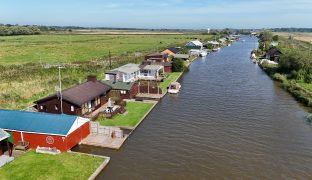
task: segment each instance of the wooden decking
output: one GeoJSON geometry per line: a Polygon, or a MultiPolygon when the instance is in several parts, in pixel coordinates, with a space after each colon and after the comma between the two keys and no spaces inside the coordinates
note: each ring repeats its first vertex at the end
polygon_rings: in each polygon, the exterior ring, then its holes
{"type": "Polygon", "coordinates": [[[144,93],[140,93],[136,95],[136,99],[149,100],[157,100],[161,99],[164,95],[165,94],[152,94],[144,93]]]}
{"type": "Polygon", "coordinates": [[[108,136],[100,134],[90,134],[87,138],[82,141],[81,144],[85,145],[101,147],[106,148],[112,149],[116,149],[116,150],[120,149],[124,142],[128,137],[128,135],[127,135],[122,138],[112,138],[108,136]]]}

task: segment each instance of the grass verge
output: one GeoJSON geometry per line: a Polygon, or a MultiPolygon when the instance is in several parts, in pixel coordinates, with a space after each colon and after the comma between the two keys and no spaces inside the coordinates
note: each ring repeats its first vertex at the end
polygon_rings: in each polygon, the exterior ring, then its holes
{"type": "Polygon", "coordinates": [[[133,102],[127,102],[127,106],[126,107],[127,113],[123,115],[119,114],[115,115],[112,119],[108,119],[101,117],[100,117],[96,120],[99,121],[101,126],[112,126],[125,127],[134,128],[140,121],[145,115],[153,106],[155,104],[151,103],[133,102]]]}
{"type": "Polygon", "coordinates": [[[75,180],[79,179],[83,180],[88,179],[91,174],[96,170],[105,159],[99,157],[95,157],[81,154],[69,153],[62,153],[58,155],[39,154],[34,151],[30,151],[0,169],[0,179],[8,179],[12,180],[17,179],[33,179],[31,180],[48,179],[54,180],[63,179],[71,179],[75,180]]]}
{"type": "Polygon", "coordinates": [[[160,87],[161,87],[163,93],[167,91],[167,87],[169,87],[170,83],[175,81],[183,72],[171,72],[173,73],[169,73],[168,72],[167,77],[164,81],[160,83],[160,87]]]}

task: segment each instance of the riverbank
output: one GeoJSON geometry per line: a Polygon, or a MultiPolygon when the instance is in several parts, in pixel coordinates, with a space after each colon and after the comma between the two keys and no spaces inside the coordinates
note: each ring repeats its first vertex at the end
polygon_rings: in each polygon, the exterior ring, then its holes
{"type": "Polygon", "coordinates": [[[306,106],[308,107],[312,107],[312,74],[311,70],[309,66],[311,60],[309,60],[311,57],[308,46],[310,45],[305,42],[303,42],[296,40],[289,40],[283,37],[278,38],[277,36],[274,38],[278,40],[276,47],[270,47],[270,49],[260,47],[264,44],[270,44],[272,40],[270,40],[270,33],[266,33],[266,38],[260,38],[260,46],[258,52],[266,53],[271,49],[277,49],[276,53],[281,52],[281,55],[275,55],[279,57],[278,63],[276,64],[263,63],[258,65],[273,79],[280,82],[282,87],[286,90],[295,98],[306,106]],[[294,50],[289,47],[294,47],[299,50],[294,50]]]}
{"type": "Polygon", "coordinates": [[[278,73],[278,66],[274,65],[262,64],[264,65],[260,65],[260,66],[272,79],[281,83],[282,88],[283,88],[291,94],[294,98],[308,107],[312,107],[312,92],[311,90],[312,84],[302,83],[297,82],[297,81],[292,79],[288,79],[287,74],[282,74],[278,73]]]}

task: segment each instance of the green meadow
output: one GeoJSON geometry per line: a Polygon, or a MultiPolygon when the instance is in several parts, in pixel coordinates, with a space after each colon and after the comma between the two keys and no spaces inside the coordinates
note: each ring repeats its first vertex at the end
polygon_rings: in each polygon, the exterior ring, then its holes
{"type": "Polygon", "coordinates": [[[104,72],[109,69],[108,61],[109,51],[111,54],[112,68],[128,63],[141,63],[145,54],[156,51],[160,51],[167,47],[174,46],[182,46],[189,41],[196,39],[207,40],[213,36],[196,34],[152,35],[145,34],[135,35],[91,35],[69,34],[49,34],[45,35],[9,36],[0,37],[0,108],[21,109],[26,108],[34,103],[32,102],[48,95],[56,93],[55,88],[58,84],[58,68],[52,65],[62,64],[66,67],[61,70],[62,78],[62,87],[67,88],[85,81],[87,76],[91,74],[96,75],[99,79],[103,78],[104,72]],[[53,66],[44,66],[48,64],[53,66]]]}
{"type": "Polygon", "coordinates": [[[208,35],[90,35],[68,34],[62,34],[58,35],[38,35],[12,36],[0,37],[0,65],[31,63],[63,63],[94,60],[107,57],[110,50],[113,56],[119,56],[126,55],[130,53],[141,52],[162,49],[170,46],[181,45],[190,40],[197,38],[202,39],[206,39],[208,35]]]}

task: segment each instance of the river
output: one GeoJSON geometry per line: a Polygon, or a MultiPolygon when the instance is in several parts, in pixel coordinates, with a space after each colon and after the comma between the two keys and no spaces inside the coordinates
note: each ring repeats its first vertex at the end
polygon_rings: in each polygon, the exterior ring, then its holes
{"type": "Polygon", "coordinates": [[[191,64],[189,71],[184,74],[180,80],[182,87],[181,92],[177,95],[166,95],[127,141],[120,151],[81,146],[75,149],[84,152],[112,157],[109,166],[97,177],[100,179],[233,179],[312,179],[312,128],[305,120],[308,111],[294,100],[289,94],[279,87],[278,83],[274,82],[256,65],[250,62],[249,58],[251,50],[255,48],[256,39],[244,36],[242,40],[211,54],[204,58],[199,58],[191,64]]]}

